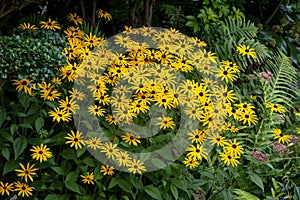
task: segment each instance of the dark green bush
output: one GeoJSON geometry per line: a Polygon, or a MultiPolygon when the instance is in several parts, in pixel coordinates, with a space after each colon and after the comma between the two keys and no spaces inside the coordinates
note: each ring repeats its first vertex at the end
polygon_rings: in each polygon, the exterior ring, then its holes
{"type": "Polygon", "coordinates": [[[57,68],[65,64],[66,63],[65,59],[61,54],[62,51],[66,44],[64,39],[57,33],[51,31],[45,30],[25,31],[21,31],[23,32],[17,31],[11,36],[0,36],[0,79],[4,79],[9,78],[12,76],[18,76],[18,78],[30,78],[34,80],[46,80],[46,79],[54,76],[57,72],[57,68]]]}

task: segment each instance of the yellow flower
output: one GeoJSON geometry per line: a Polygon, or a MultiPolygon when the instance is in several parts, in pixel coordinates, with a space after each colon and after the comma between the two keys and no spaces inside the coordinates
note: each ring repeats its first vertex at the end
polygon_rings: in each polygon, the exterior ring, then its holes
{"type": "Polygon", "coordinates": [[[25,194],[27,198],[28,197],[33,194],[31,192],[33,191],[34,187],[30,187],[26,184],[25,183],[21,183],[18,181],[16,182],[15,183],[15,187],[14,191],[19,191],[18,196],[21,196],[22,194],[22,197],[25,197],[25,194]]]}
{"type": "Polygon", "coordinates": [[[266,103],[266,108],[271,108],[271,113],[275,112],[279,113],[283,113],[286,112],[285,108],[282,106],[278,104],[274,104],[270,102],[266,103]]]}
{"type": "Polygon", "coordinates": [[[106,154],[107,158],[114,160],[117,155],[118,155],[119,151],[117,148],[117,144],[113,144],[110,142],[106,142],[105,144],[101,146],[101,152],[107,153],[106,154]]]}
{"type": "Polygon", "coordinates": [[[13,85],[19,85],[16,88],[19,93],[22,90],[24,90],[24,92],[30,95],[34,94],[32,93],[32,89],[29,86],[29,85],[32,81],[33,80],[29,80],[25,78],[24,78],[20,80],[12,80],[14,81],[13,85]]]}
{"type": "Polygon", "coordinates": [[[108,20],[109,22],[112,18],[112,16],[107,12],[103,10],[99,9],[98,11],[97,9],[98,18],[103,18],[108,20]]]}
{"type": "Polygon", "coordinates": [[[144,165],[143,166],[143,162],[140,162],[140,160],[133,159],[133,161],[131,161],[128,165],[128,171],[134,174],[137,173],[142,174],[142,171],[146,171],[146,169],[144,165]]]}
{"type": "Polygon", "coordinates": [[[51,20],[51,18],[49,18],[48,21],[42,21],[40,22],[41,26],[41,28],[50,29],[48,30],[56,31],[56,29],[60,29],[60,27],[58,23],[54,20],[51,20]]]}
{"type": "Polygon", "coordinates": [[[239,164],[239,161],[237,160],[239,157],[233,154],[228,152],[223,152],[225,153],[220,153],[221,159],[224,163],[225,164],[229,166],[229,165],[236,166],[239,164]]]}
{"type": "Polygon", "coordinates": [[[91,148],[95,150],[98,148],[101,148],[101,139],[96,137],[93,137],[85,141],[85,145],[86,144],[88,148],[91,148]]]}
{"type": "Polygon", "coordinates": [[[65,100],[59,100],[58,103],[59,103],[59,107],[68,112],[76,113],[76,110],[80,109],[79,105],[72,99],[69,100],[69,96],[68,98],[67,96],[65,100]]]}
{"type": "Polygon", "coordinates": [[[217,134],[212,134],[209,138],[210,141],[212,145],[218,144],[217,145],[217,146],[221,146],[223,147],[228,144],[227,139],[226,141],[225,137],[221,136],[220,134],[216,133],[217,134]]]}
{"type": "Polygon", "coordinates": [[[239,142],[235,141],[237,140],[235,138],[234,141],[229,140],[229,144],[228,142],[227,145],[226,144],[225,149],[228,153],[233,155],[237,157],[241,157],[239,156],[245,152],[242,150],[244,150],[242,146],[240,146],[239,142]]]}
{"type": "Polygon", "coordinates": [[[120,152],[122,151],[118,152],[117,157],[116,155],[117,159],[117,160],[119,164],[119,166],[128,166],[131,161],[131,159],[132,159],[126,151],[124,152],[120,152]]]}
{"type": "Polygon", "coordinates": [[[83,39],[84,41],[84,45],[88,46],[88,47],[92,48],[100,44],[103,40],[103,38],[98,38],[95,34],[94,36],[91,32],[89,35],[85,35],[83,39]]]}
{"type": "Polygon", "coordinates": [[[61,122],[60,121],[60,120],[65,121],[67,122],[71,120],[71,113],[66,111],[67,110],[60,110],[60,108],[54,108],[54,111],[49,111],[48,113],[50,114],[48,115],[53,117],[53,121],[61,122]]]}
{"type": "Polygon", "coordinates": [[[85,185],[86,183],[89,184],[93,184],[94,186],[94,176],[93,171],[90,175],[89,173],[88,171],[86,176],[82,175],[79,176],[82,178],[82,181],[85,185]]]}
{"type": "Polygon", "coordinates": [[[122,139],[127,143],[130,145],[133,144],[135,146],[139,145],[137,144],[140,143],[142,142],[138,139],[141,137],[133,135],[129,133],[126,133],[126,134],[122,136],[122,139]]]}
{"type": "Polygon", "coordinates": [[[42,144],[39,146],[32,146],[32,149],[29,150],[33,152],[32,155],[31,153],[32,159],[38,160],[37,161],[39,160],[40,162],[47,161],[47,159],[52,157],[52,153],[50,152],[50,148],[47,148],[47,145],[42,144]]]}
{"type": "Polygon", "coordinates": [[[37,30],[38,28],[34,25],[29,24],[31,23],[22,23],[24,24],[20,24],[18,28],[20,28],[24,30],[26,29],[29,30],[37,30]]]}
{"type": "Polygon", "coordinates": [[[72,15],[71,13],[67,15],[67,19],[70,21],[74,22],[76,24],[74,25],[83,24],[83,18],[82,18],[75,13],[73,14],[72,15]]]}
{"type": "Polygon", "coordinates": [[[104,176],[105,175],[113,175],[114,173],[113,169],[114,171],[114,167],[111,167],[107,165],[102,165],[101,168],[100,172],[102,172],[104,176]]]}
{"type": "Polygon", "coordinates": [[[185,166],[190,168],[191,169],[196,167],[199,166],[199,161],[198,163],[197,159],[190,157],[186,157],[184,161],[182,162],[186,165],[185,166]]]}
{"type": "Polygon", "coordinates": [[[290,141],[290,135],[284,135],[280,129],[274,128],[272,130],[273,134],[271,135],[275,138],[273,139],[278,139],[278,142],[283,144],[285,143],[289,143],[290,141]]]}
{"type": "Polygon", "coordinates": [[[66,138],[65,136],[65,139],[69,140],[65,142],[67,143],[65,144],[69,144],[70,142],[70,147],[73,147],[74,146],[77,151],[78,148],[82,148],[82,145],[84,145],[84,142],[82,138],[82,133],[78,131],[77,130],[76,135],[71,129],[71,133],[68,133],[66,138]]]}
{"type": "Polygon", "coordinates": [[[186,155],[189,157],[193,157],[191,158],[198,160],[202,160],[202,158],[207,159],[207,153],[205,148],[199,144],[195,145],[197,146],[191,145],[185,150],[190,152],[186,155]]]}
{"type": "Polygon", "coordinates": [[[164,117],[160,117],[156,118],[160,121],[156,124],[161,126],[159,127],[164,129],[164,130],[168,128],[172,128],[171,129],[175,126],[175,123],[174,123],[172,118],[171,117],[167,117],[163,116],[164,117]]]}
{"type": "Polygon", "coordinates": [[[254,59],[257,57],[256,52],[254,52],[254,49],[249,47],[250,46],[247,46],[243,44],[241,46],[240,44],[237,48],[237,50],[239,53],[240,54],[243,56],[246,56],[244,55],[248,56],[249,59],[250,57],[254,59]]]}
{"type": "Polygon", "coordinates": [[[33,183],[33,180],[32,175],[36,175],[35,171],[39,169],[38,168],[34,168],[35,165],[33,163],[30,167],[30,163],[27,163],[26,169],[25,166],[23,164],[19,163],[19,165],[20,165],[22,169],[16,169],[15,171],[20,173],[16,176],[24,177],[26,183],[27,181],[28,183],[28,177],[33,183]]]}
{"type": "Polygon", "coordinates": [[[1,181],[0,182],[0,192],[1,196],[4,196],[5,193],[8,197],[10,194],[10,192],[14,191],[13,184],[14,183],[8,184],[10,183],[5,183],[1,181]]]}

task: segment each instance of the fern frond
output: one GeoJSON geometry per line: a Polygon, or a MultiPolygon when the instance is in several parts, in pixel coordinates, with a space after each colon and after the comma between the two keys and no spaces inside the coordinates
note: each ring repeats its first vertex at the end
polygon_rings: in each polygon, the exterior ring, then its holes
{"type": "Polygon", "coordinates": [[[233,19],[228,19],[230,20],[225,20],[225,22],[222,30],[221,28],[220,30],[226,39],[226,37],[235,37],[242,38],[242,37],[250,39],[255,38],[256,38],[258,30],[257,29],[253,22],[249,21],[251,20],[246,21],[245,19],[241,20],[233,19]]]}
{"type": "Polygon", "coordinates": [[[296,97],[294,92],[297,87],[297,74],[288,57],[281,52],[274,52],[274,56],[268,58],[262,67],[266,70],[273,72],[273,77],[269,83],[264,81],[262,84],[264,93],[264,103],[270,102],[275,104],[279,104],[285,107],[285,108],[289,108],[293,107],[293,99],[296,97]]]}

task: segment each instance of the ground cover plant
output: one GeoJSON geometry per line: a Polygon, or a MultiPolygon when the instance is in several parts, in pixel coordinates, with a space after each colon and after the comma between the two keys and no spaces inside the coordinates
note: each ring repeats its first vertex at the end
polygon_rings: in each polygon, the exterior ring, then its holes
{"type": "Polygon", "coordinates": [[[269,48],[259,39],[258,28],[242,14],[205,27],[209,32],[204,41],[195,36],[189,37],[174,28],[124,27],[122,32],[109,38],[99,30],[112,19],[111,14],[101,9],[95,12],[98,18],[97,25],[93,26],[76,13],[67,14],[64,25],[50,17],[32,17],[21,23],[10,36],[0,36],[1,99],[0,104],[0,194],[3,199],[138,199],[300,199],[299,162],[300,123],[299,75],[288,56],[278,48],[269,48]],[[163,148],[171,144],[171,148],[163,148]]]}

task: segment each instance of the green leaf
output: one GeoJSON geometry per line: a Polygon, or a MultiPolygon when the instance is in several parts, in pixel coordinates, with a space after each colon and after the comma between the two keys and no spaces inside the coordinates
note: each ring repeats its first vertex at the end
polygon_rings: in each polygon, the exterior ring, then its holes
{"type": "Polygon", "coordinates": [[[42,117],[38,117],[35,122],[35,128],[37,132],[44,126],[44,119],[42,117]]]}
{"type": "Polygon", "coordinates": [[[144,188],[145,192],[153,198],[157,200],[162,200],[162,197],[159,190],[153,186],[151,185],[146,186],[144,188]]]}
{"type": "Polygon", "coordinates": [[[237,200],[259,200],[259,198],[254,195],[251,194],[243,190],[237,189],[234,190],[234,191],[238,196],[234,198],[237,200]]]}
{"type": "Polygon", "coordinates": [[[56,194],[50,194],[46,196],[44,200],[48,200],[59,199],[60,197],[60,195],[56,194]]]}
{"type": "Polygon", "coordinates": [[[63,175],[64,173],[62,168],[57,166],[53,167],[50,168],[57,173],[59,175],[63,175]]]}
{"type": "Polygon", "coordinates": [[[12,135],[9,133],[1,130],[1,131],[0,135],[5,139],[8,141],[12,142],[13,144],[13,140],[14,140],[12,135]]]}
{"type": "Polygon", "coordinates": [[[4,108],[0,107],[0,128],[5,120],[6,116],[6,110],[4,108]]]}
{"type": "Polygon", "coordinates": [[[27,145],[27,140],[26,138],[22,136],[22,137],[17,138],[13,143],[13,147],[15,156],[15,161],[19,156],[25,149],[27,145]]]}
{"type": "Polygon", "coordinates": [[[32,129],[34,128],[30,125],[32,124],[26,123],[21,123],[23,124],[18,124],[18,126],[24,128],[32,129]]]}
{"type": "Polygon", "coordinates": [[[259,188],[261,188],[264,193],[264,187],[262,179],[257,175],[252,173],[249,173],[250,178],[252,182],[256,184],[259,188]]]}
{"type": "Polygon", "coordinates": [[[9,160],[10,156],[10,152],[8,148],[4,147],[2,149],[2,154],[4,158],[5,156],[6,160],[9,160]]]}
{"type": "Polygon", "coordinates": [[[10,127],[10,128],[11,135],[15,135],[13,134],[17,131],[18,127],[16,124],[12,124],[10,127]]]}
{"type": "Polygon", "coordinates": [[[65,181],[72,181],[77,180],[77,173],[75,172],[72,172],[68,173],[68,175],[66,177],[65,181]]]}
{"type": "Polygon", "coordinates": [[[66,148],[68,149],[64,149],[60,154],[62,157],[68,160],[69,160],[73,159],[77,157],[77,154],[75,150],[71,148],[66,148]]]}
{"type": "Polygon", "coordinates": [[[178,199],[178,189],[173,185],[171,185],[171,191],[173,195],[176,200],[178,199]]]}
{"type": "Polygon", "coordinates": [[[95,159],[91,158],[88,157],[84,159],[83,158],[82,162],[91,167],[95,167],[94,160],[95,159]]]}
{"type": "Polygon", "coordinates": [[[18,168],[18,166],[19,166],[17,161],[15,160],[10,160],[6,162],[5,162],[3,171],[3,175],[5,175],[5,174],[18,168]]]}
{"type": "Polygon", "coordinates": [[[84,145],[83,147],[78,149],[77,152],[77,158],[79,158],[84,152],[85,154],[86,148],[84,145]]]}
{"type": "Polygon", "coordinates": [[[79,185],[73,181],[65,181],[65,184],[66,188],[70,190],[79,194],[82,194],[81,190],[79,185]]]}

